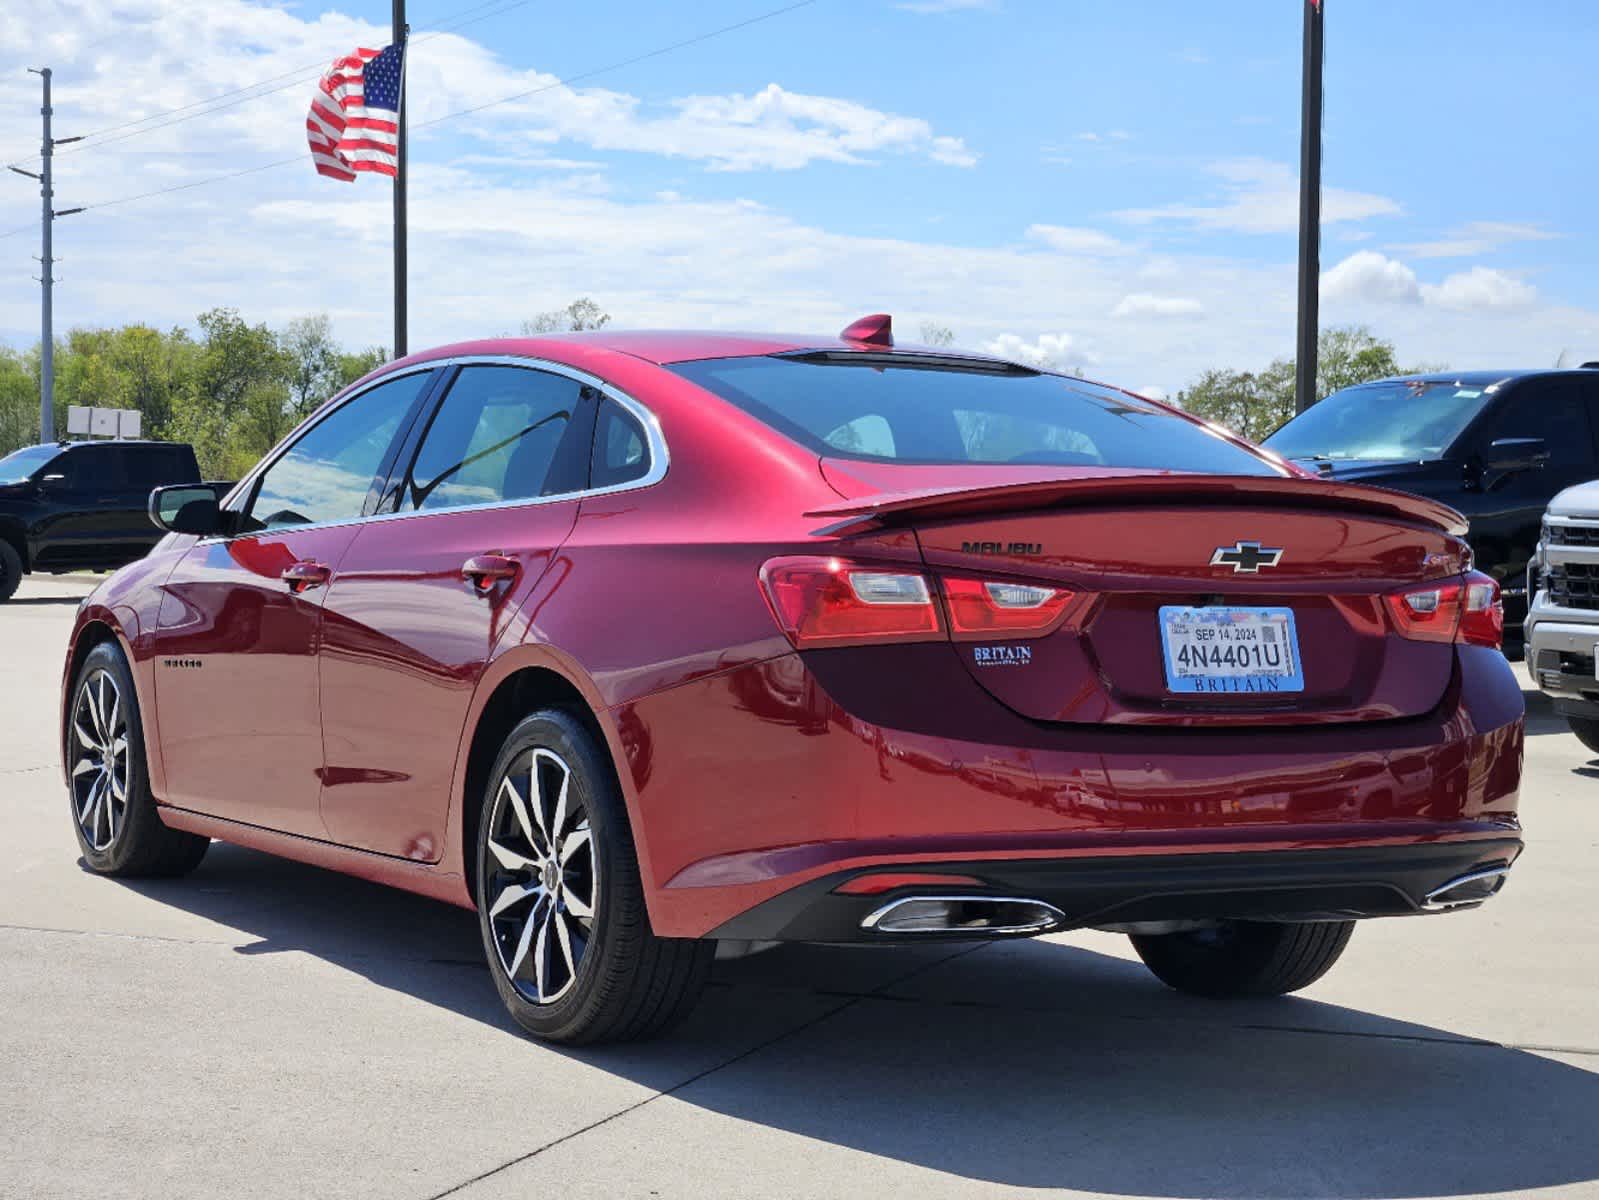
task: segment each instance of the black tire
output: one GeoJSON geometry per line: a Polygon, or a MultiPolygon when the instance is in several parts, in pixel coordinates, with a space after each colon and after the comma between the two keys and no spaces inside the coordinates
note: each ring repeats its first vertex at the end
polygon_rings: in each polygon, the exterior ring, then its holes
{"type": "Polygon", "coordinates": [[[1592,752],[1599,753],[1599,719],[1568,717],[1567,719],[1572,731],[1582,744],[1592,752]]]}
{"type": "Polygon", "coordinates": [[[1296,923],[1225,921],[1217,928],[1157,935],[1131,935],[1132,944],[1145,964],[1162,982],[1181,992],[1214,997],[1281,995],[1303,989],[1324,975],[1341,956],[1350,939],[1354,921],[1296,923]]]}
{"type": "Polygon", "coordinates": [[[0,603],[9,600],[19,586],[23,573],[23,565],[21,557],[15,548],[8,541],[0,540],[0,603]]]}
{"type": "Polygon", "coordinates": [[[632,834],[611,763],[595,736],[572,713],[552,708],[526,717],[508,736],[489,776],[477,838],[477,902],[484,948],[496,987],[513,1020],[536,1037],[569,1045],[634,1040],[661,1034],[688,1014],[701,993],[714,956],[714,942],[657,937],[650,928],[632,834]],[[559,807],[559,779],[567,780],[564,811],[559,807]],[[518,819],[517,797],[521,798],[526,823],[518,819]]]}
{"type": "Polygon", "coordinates": [[[142,723],[131,673],[119,645],[104,641],[87,655],[75,680],[62,741],[69,774],[69,809],[85,865],[97,874],[121,877],[169,877],[185,875],[197,867],[209,848],[210,839],[169,828],[162,822],[149,788],[142,723]],[[106,762],[107,756],[90,745],[110,726],[114,745],[119,730],[122,753],[112,753],[109,770],[94,764],[106,762]],[[119,785],[123,794],[119,803],[114,796],[119,785]],[[95,788],[100,788],[98,807],[94,804],[95,788]]]}

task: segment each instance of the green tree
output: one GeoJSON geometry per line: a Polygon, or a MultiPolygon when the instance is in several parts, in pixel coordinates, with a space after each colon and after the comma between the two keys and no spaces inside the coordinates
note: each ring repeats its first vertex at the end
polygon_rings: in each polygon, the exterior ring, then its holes
{"type": "Polygon", "coordinates": [[[521,330],[524,335],[530,335],[554,332],[572,332],[602,329],[611,319],[592,298],[582,297],[562,309],[543,312],[522,323],[521,330]]]}
{"type": "Polygon", "coordinates": [[[6,348],[0,348],[0,457],[22,446],[34,444],[38,439],[39,402],[38,381],[25,354],[6,348]]]}
{"type": "MultiPolygon", "coordinates": [[[[1295,360],[1278,357],[1259,373],[1220,369],[1207,370],[1175,398],[1183,409],[1259,442],[1293,416],[1295,409],[1295,360]]],[[[1394,344],[1378,338],[1365,326],[1343,326],[1324,329],[1318,334],[1316,394],[1319,400],[1342,388],[1381,378],[1414,374],[1437,368],[1422,366],[1400,367],[1394,344]]]]}
{"type": "Polygon", "coordinates": [[[308,415],[342,386],[341,349],[333,339],[330,318],[325,313],[292,319],[279,335],[279,347],[287,360],[290,410],[298,417],[308,415]]]}
{"type": "Polygon", "coordinates": [[[955,341],[955,333],[951,328],[931,321],[924,321],[920,328],[920,339],[923,344],[933,347],[942,348],[952,346],[955,341]]]}

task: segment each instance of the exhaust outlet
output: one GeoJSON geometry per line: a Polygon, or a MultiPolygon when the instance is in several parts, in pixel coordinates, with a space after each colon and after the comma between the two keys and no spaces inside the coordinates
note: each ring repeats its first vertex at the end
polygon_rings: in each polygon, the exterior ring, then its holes
{"type": "Polygon", "coordinates": [[[943,934],[969,934],[975,936],[1030,936],[1065,926],[1067,921],[1064,913],[1052,905],[1035,899],[966,895],[904,896],[875,910],[861,921],[861,928],[886,935],[943,934]]]}
{"type": "Polygon", "coordinates": [[[1451,880],[1427,893],[1424,897],[1421,906],[1422,911],[1437,912],[1478,905],[1497,894],[1502,889],[1510,870],[1508,863],[1475,870],[1451,880]]]}

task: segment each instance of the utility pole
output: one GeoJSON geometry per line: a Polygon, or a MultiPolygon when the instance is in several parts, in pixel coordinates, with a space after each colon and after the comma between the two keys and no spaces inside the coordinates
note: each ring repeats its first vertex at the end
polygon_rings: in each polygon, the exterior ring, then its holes
{"type": "Polygon", "coordinates": [[[393,0],[392,17],[392,40],[401,52],[400,92],[396,118],[396,171],[393,194],[394,359],[403,358],[407,353],[407,238],[406,183],[407,167],[405,81],[408,54],[405,0],[393,0]]]}
{"type": "Polygon", "coordinates": [[[42,77],[42,115],[41,172],[37,174],[12,166],[11,171],[39,181],[41,185],[41,282],[42,286],[41,341],[40,442],[46,443],[54,439],[53,395],[53,222],[55,218],[83,211],[77,208],[57,212],[53,210],[52,162],[54,146],[80,140],[80,138],[52,139],[51,68],[28,70],[42,77]]]}
{"type": "Polygon", "coordinates": [[[1325,0],[1305,0],[1302,85],[1297,344],[1295,412],[1304,412],[1316,402],[1317,344],[1319,313],[1319,227],[1320,223],[1323,104],[1323,28],[1325,0]]]}

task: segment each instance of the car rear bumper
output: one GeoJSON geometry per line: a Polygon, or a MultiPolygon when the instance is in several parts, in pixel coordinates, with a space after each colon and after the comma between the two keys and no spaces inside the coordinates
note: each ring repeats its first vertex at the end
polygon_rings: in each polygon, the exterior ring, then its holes
{"type": "Polygon", "coordinates": [[[1284,728],[1145,728],[1050,725],[1021,718],[981,690],[948,647],[930,645],[788,656],[719,673],[612,709],[653,926],[660,936],[868,940],[858,923],[886,897],[835,897],[838,882],[884,867],[975,877],[989,894],[1035,895],[1076,924],[1165,919],[1166,908],[1190,917],[1212,900],[1212,914],[1390,916],[1416,910],[1426,893],[1480,862],[1515,857],[1524,709],[1519,682],[1501,653],[1482,647],[1459,646],[1456,676],[1435,712],[1416,719],[1284,728]]]}
{"type": "Polygon", "coordinates": [[[944,862],[927,871],[928,879],[875,894],[841,894],[838,887],[869,882],[872,868],[835,873],[791,889],[726,922],[709,935],[718,939],[847,942],[950,940],[1033,934],[1075,928],[1230,919],[1313,921],[1408,915],[1476,906],[1494,894],[1523,848],[1518,836],[1501,836],[1482,840],[1333,849],[944,862]],[[924,899],[959,901],[949,906],[956,919],[983,920],[985,902],[995,910],[997,924],[894,931],[892,913],[924,899]],[[1005,904],[1022,900],[1054,912],[1043,927],[1016,925],[1005,904]],[[938,885],[933,876],[948,873],[950,884],[938,885]]]}

